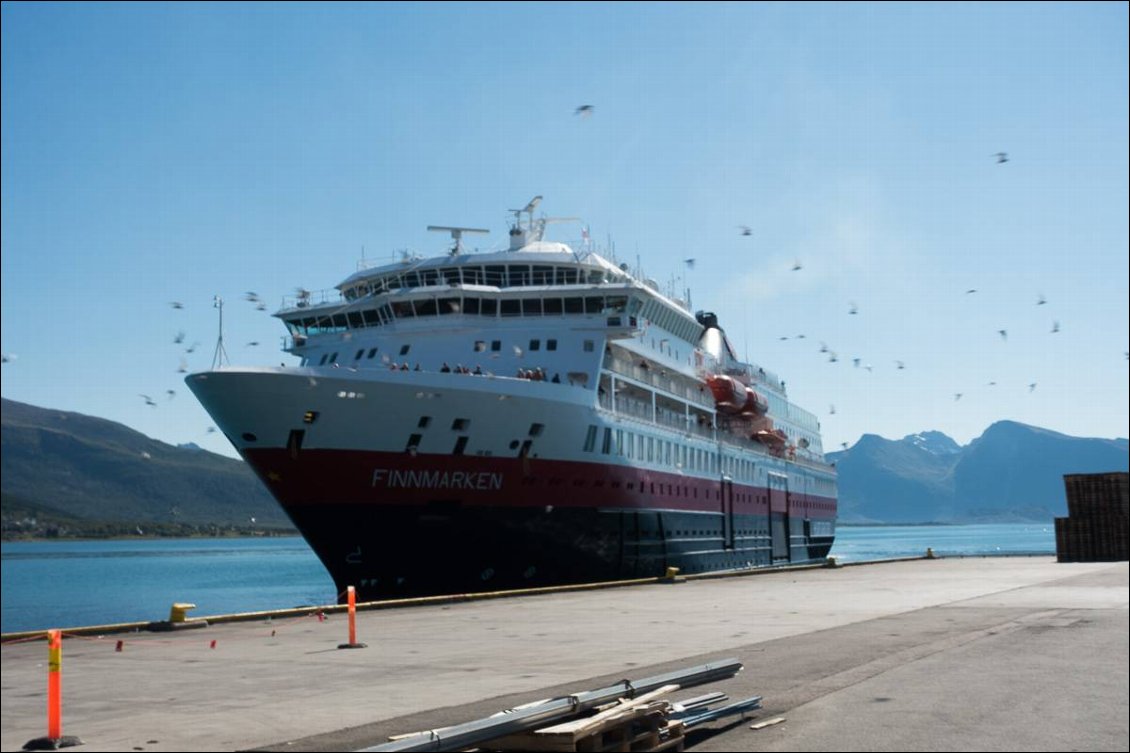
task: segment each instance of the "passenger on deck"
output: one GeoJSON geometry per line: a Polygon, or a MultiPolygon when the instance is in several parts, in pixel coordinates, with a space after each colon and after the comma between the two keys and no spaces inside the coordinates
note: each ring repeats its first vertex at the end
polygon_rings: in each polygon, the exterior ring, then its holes
{"type": "Polygon", "coordinates": [[[441,373],[450,373],[451,369],[448,364],[445,361],[440,369],[441,373]]]}

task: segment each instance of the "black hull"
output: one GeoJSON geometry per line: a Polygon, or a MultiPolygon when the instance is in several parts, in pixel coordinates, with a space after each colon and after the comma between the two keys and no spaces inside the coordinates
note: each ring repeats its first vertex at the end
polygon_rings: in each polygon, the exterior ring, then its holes
{"type": "Polygon", "coordinates": [[[731,532],[726,530],[723,515],[673,511],[492,507],[467,507],[455,504],[434,504],[425,507],[353,504],[326,504],[287,510],[333,578],[340,601],[351,584],[362,601],[480,592],[664,576],[670,566],[689,574],[823,561],[832,546],[833,538],[808,536],[809,522],[780,515],[734,515],[731,532]]]}

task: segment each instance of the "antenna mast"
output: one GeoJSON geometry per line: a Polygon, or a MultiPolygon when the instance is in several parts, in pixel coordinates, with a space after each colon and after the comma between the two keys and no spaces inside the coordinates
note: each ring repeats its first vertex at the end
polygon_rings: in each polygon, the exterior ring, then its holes
{"type": "Polygon", "coordinates": [[[213,371],[227,362],[230,367],[230,362],[223,343],[223,299],[218,295],[214,295],[214,308],[219,309],[219,323],[218,336],[212,366],[213,371]]]}

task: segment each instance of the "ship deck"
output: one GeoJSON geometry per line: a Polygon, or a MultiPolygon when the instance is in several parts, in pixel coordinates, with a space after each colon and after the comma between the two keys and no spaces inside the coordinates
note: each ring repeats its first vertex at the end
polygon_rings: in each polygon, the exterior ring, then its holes
{"type": "MultiPolygon", "coordinates": [[[[1127,750],[1128,563],[1056,563],[1052,557],[1001,557],[898,561],[847,567],[770,571],[741,576],[359,612],[356,637],[367,649],[337,650],[348,636],[344,615],[220,623],[198,630],[78,637],[63,642],[63,734],[82,737],[84,750],[348,750],[374,745],[392,735],[469,721],[527,702],[732,657],[746,666],[734,679],[675,694],[675,698],[719,690],[735,699],[763,695],[762,720],[783,715],[787,722],[753,732],[748,721],[717,721],[687,736],[694,750],[1127,750]]],[[[13,751],[45,733],[46,647],[42,640],[2,647],[2,750],[13,751]]]]}

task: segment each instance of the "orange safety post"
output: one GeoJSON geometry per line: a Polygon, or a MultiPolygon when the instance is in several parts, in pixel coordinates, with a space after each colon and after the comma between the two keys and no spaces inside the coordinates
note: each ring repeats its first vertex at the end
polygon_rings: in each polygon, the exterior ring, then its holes
{"type": "Polygon", "coordinates": [[[339,644],[338,649],[351,648],[363,648],[368,647],[363,643],[358,643],[356,639],[356,595],[354,586],[348,586],[347,590],[349,643],[339,644]]]}
{"type": "Polygon", "coordinates": [[[76,737],[66,737],[62,736],[61,681],[62,647],[62,632],[56,628],[46,631],[48,646],[48,737],[35,739],[25,744],[24,750],[50,750],[82,744],[81,740],[76,737]]]}
{"type": "Polygon", "coordinates": [[[61,686],[62,643],[61,632],[56,629],[47,631],[49,655],[48,668],[48,737],[52,739],[60,739],[62,735],[61,686]]]}

